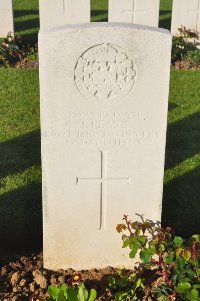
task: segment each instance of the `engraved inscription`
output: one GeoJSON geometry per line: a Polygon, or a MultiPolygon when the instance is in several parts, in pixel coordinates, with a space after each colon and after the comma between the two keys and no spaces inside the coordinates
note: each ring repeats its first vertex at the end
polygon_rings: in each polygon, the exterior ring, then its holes
{"type": "Polygon", "coordinates": [[[115,45],[109,44],[101,44],[93,47],[89,49],[84,53],[80,57],[75,67],[75,71],[74,78],[76,85],[81,94],[87,98],[90,97],[94,97],[97,99],[111,100],[125,96],[130,92],[135,82],[136,73],[133,60],[129,54],[128,55],[126,51],[115,45]]]}
{"type": "Polygon", "coordinates": [[[101,151],[101,173],[100,178],[81,178],[77,177],[76,180],[76,182],[77,186],[79,182],[84,181],[96,181],[100,183],[100,223],[99,230],[106,230],[106,213],[107,195],[107,182],[112,181],[122,181],[128,184],[132,183],[131,182],[131,178],[130,177],[124,178],[109,178],[107,175],[107,153],[109,152],[105,151],[106,152],[101,151]]]}
{"type": "Polygon", "coordinates": [[[109,147],[140,147],[154,140],[161,140],[165,139],[165,135],[155,128],[149,128],[146,123],[150,117],[141,112],[135,111],[126,112],[126,111],[117,112],[91,111],[82,112],[76,111],[67,111],[63,129],[57,130],[53,128],[49,128],[42,132],[43,137],[52,137],[55,139],[63,140],[68,146],[79,145],[85,146],[86,145],[91,145],[108,148],[109,147]]]}

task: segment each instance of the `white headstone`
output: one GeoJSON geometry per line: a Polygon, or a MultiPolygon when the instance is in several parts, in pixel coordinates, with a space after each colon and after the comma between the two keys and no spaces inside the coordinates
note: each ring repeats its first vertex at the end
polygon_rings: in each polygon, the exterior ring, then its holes
{"type": "Polygon", "coordinates": [[[159,17],[159,12],[160,0],[109,0],[109,22],[122,22],[129,23],[146,25],[151,26],[158,27],[159,17]]]}
{"type": "Polygon", "coordinates": [[[39,0],[40,14],[40,29],[43,30],[47,30],[55,27],[73,23],[79,23],[90,22],[90,0],[39,0]]]}
{"type": "Polygon", "coordinates": [[[0,0],[0,37],[6,37],[8,33],[12,32],[12,36],[14,33],[14,28],[13,15],[12,0],[0,0]]]}
{"type": "Polygon", "coordinates": [[[40,32],[39,39],[40,67],[42,152],[43,180],[44,250],[44,266],[49,269],[70,268],[79,269],[100,268],[110,265],[114,267],[120,266],[133,267],[133,262],[128,258],[127,251],[121,248],[121,240],[115,229],[125,213],[133,217],[135,213],[140,213],[153,220],[161,220],[162,194],[167,118],[171,41],[171,36],[168,31],[129,24],[92,23],[81,25],[72,25],[45,32],[40,32]]]}
{"type": "Polygon", "coordinates": [[[200,31],[200,0],[173,0],[172,21],[171,31],[174,35],[175,34],[179,33],[178,28],[181,28],[182,25],[188,29],[191,29],[196,31],[200,31]]]}

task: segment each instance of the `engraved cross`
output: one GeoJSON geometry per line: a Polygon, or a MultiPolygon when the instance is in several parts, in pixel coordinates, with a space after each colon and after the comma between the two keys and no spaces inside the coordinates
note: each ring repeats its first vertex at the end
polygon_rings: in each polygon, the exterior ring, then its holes
{"type": "Polygon", "coordinates": [[[137,10],[136,7],[136,0],[131,0],[133,1],[132,4],[132,9],[128,10],[123,10],[123,13],[130,13],[132,16],[131,22],[135,24],[136,22],[135,23],[136,14],[139,13],[146,13],[146,11],[144,10],[137,10]]]}
{"type": "Polygon", "coordinates": [[[98,178],[81,178],[77,177],[76,180],[76,184],[77,186],[79,182],[84,181],[95,181],[100,183],[100,223],[99,230],[106,229],[106,213],[107,195],[107,182],[114,181],[123,181],[127,183],[128,184],[130,184],[131,179],[130,177],[124,178],[111,178],[107,176],[107,152],[102,152],[101,150],[101,176],[98,178]]]}
{"type": "Polygon", "coordinates": [[[196,25],[196,31],[197,29],[197,32],[200,27],[200,0],[199,0],[198,4],[198,8],[195,10],[187,10],[188,14],[190,13],[194,13],[197,14],[196,25]]]}

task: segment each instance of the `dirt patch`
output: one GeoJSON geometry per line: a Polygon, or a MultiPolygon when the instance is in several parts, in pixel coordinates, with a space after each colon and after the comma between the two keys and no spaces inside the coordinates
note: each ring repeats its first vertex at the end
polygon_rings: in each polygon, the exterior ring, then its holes
{"type": "Polygon", "coordinates": [[[186,60],[181,60],[183,61],[178,61],[173,64],[172,67],[173,69],[178,70],[200,70],[200,65],[192,65],[194,64],[190,61],[186,60]]]}
{"type": "MultiPolygon", "coordinates": [[[[32,294],[38,294],[42,298],[48,297],[47,290],[49,285],[58,285],[62,283],[69,283],[70,280],[75,271],[71,269],[65,270],[67,271],[61,270],[57,272],[43,269],[43,258],[42,253],[35,256],[33,255],[29,257],[22,257],[5,265],[0,268],[0,301],[27,301],[32,294]]],[[[108,267],[100,270],[95,269],[83,271],[78,271],[81,275],[83,281],[88,289],[91,288],[95,288],[98,293],[98,300],[114,300],[112,296],[106,290],[108,276],[116,274],[116,270],[112,267],[108,267]]]]}

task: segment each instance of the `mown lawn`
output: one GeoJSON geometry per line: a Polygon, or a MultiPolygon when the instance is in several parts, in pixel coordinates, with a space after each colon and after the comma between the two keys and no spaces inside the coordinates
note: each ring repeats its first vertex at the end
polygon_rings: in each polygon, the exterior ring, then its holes
{"type": "Polygon", "coordinates": [[[200,90],[199,86],[200,80],[200,71],[172,71],[171,76],[169,112],[169,116],[167,137],[166,158],[163,204],[163,223],[173,226],[179,233],[186,236],[195,232],[200,232],[200,145],[200,90]]]}
{"type": "Polygon", "coordinates": [[[39,112],[39,99],[38,76],[38,71],[34,70],[0,69],[0,133],[0,210],[1,214],[0,223],[0,254],[12,252],[17,253],[23,250],[30,251],[41,248],[42,244],[42,220],[41,197],[41,174],[40,151],[39,112]]]}
{"type": "MultiPolygon", "coordinates": [[[[39,108],[39,97],[38,70],[0,69],[0,178],[0,210],[1,214],[0,223],[0,255],[4,253],[20,253],[30,251],[36,251],[42,249],[42,213],[40,146],[39,108]]],[[[172,226],[178,233],[186,236],[192,233],[199,231],[200,227],[200,106],[200,91],[199,87],[200,77],[200,71],[171,71],[171,78],[169,112],[166,153],[166,160],[163,203],[163,223],[172,226]]],[[[38,7],[37,0],[14,0],[16,28],[17,34],[21,34],[30,41],[36,41],[39,26],[38,7]]],[[[92,0],[92,12],[93,20],[107,20],[107,5],[105,0],[92,0]]],[[[161,15],[160,20],[166,27],[170,24],[171,6],[171,1],[163,0],[161,6],[161,15]]]]}

